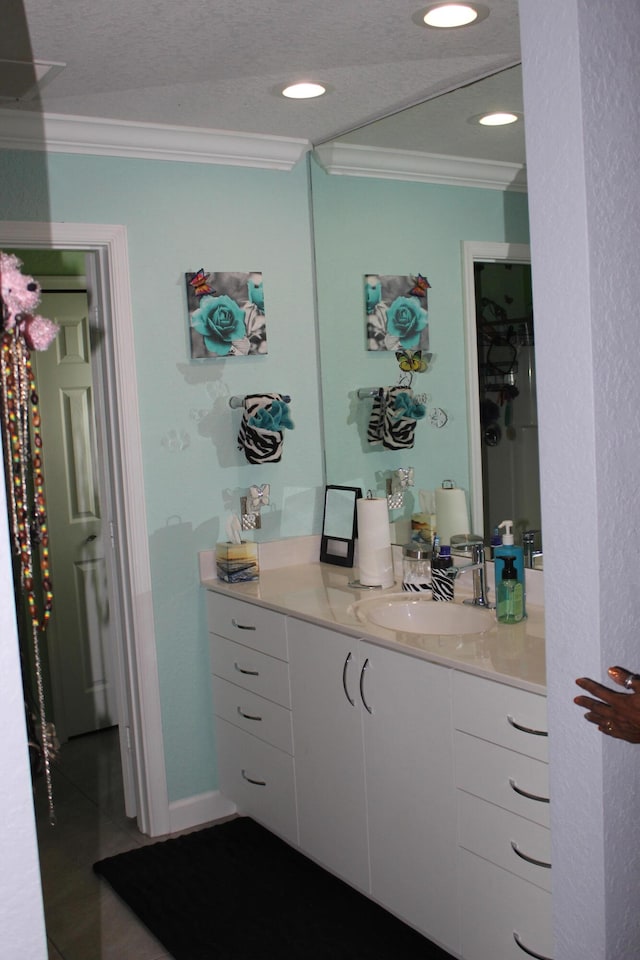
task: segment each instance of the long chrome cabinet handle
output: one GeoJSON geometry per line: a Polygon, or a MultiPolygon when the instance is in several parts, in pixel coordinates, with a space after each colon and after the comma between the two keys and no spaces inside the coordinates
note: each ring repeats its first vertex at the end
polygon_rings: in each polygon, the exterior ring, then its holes
{"type": "Polygon", "coordinates": [[[242,769],[241,772],[242,777],[248,782],[254,785],[265,786],[267,785],[265,781],[253,779],[247,775],[245,769],[242,769]]]}
{"type": "Polygon", "coordinates": [[[232,625],[237,628],[241,630],[245,630],[254,631],[257,629],[255,625],[245,625],[237,622],[235,618],[232,618],[232,625]]]}
{"type": "Polygon", "coordinates": [[[237,706],[237,711],[240,716],[246,719],[254,721],[262,721],[263,717],[255,715],[250,715],[243,712],[240,706],[237,706]]]}
{"type": "Polygon", "coordinates": [[[355,701],[350,695],[347,686],[347,673],[348,667],[352,659],[352,652],[350,651],[345,659],[343,667],[342,680],[344,692],[347,699],[351,706],[355,706],[355,701]]]}
{"type": "Polygon", "coordinates": [[[543,803],[549,803],[550,799],[547,797],[539,796],[531,793],[519,787],[513,778],[509,778],[509,784],[512,790],[524,798],[543,803]]]}
{"type": "Polygon", "coordinates": [[[527,862],[544,868],[551,869],[551,863],[535,859],[520,851],[516,843],[512,840],[510,841],[513,851],[522,859],[527,862]]]}
{"type": "Polygon", "coordinates": [[[540,954],[533,951],[525,946],[516,931],[513,931],[513,937],[518,947],[526,954],[531,957],[536,958],[536,960],[552,960],[552,958],[540,954]]]}
{"type": "Polygon", "coordinates": [[[359,686],[361,699],[364,706],[367,711],[372,715],[372,709],[367,702],[364,693],[364,680],[365,672],[368,668],[370,663],[368,657],[364,663],[361,670],[359,686]]]}
{"type": "Polygon", "coordinates": [[[256,676],[260,676],[259,671],[255,670],[250,670],[243,668],[236,662],[234,662],[234,669],[238,672],[245,675],[256,676]]]}
{"type": "Polygon", "coordinates": [[[548,737],[548,731],[539,730],[521,725],[516,722],[511,715],[507,715],[506,719],[510,725],[521,732],[524,732],[531,735],[539,736],[548,737]]]}

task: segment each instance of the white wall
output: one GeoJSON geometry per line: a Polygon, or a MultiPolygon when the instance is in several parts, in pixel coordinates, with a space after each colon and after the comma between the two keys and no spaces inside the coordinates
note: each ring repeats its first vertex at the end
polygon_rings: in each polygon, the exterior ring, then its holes
{"type": "Polygon", "coordinates": [[[15,617],[11,556],[9,546],[3,463],[0,456],[0,771],[0,882],[0,955],[8,960],[46,960],[47,954],[29,766],[15,617]]]}
{"type": "Polygon", "coordinates": [[[640,748],[601,735],[572,703],[577,675],[605,679],[607,666],[618,664],[640,671],[638,528],[640,524],[640,340],[638,336],[640,196],[637,185],[640,168],[640,6],[636,0],[520,0],[541,449],[542,517],[545,540],[545,592],[551,767],[555,960],[625,960],[638,956],[640,937],[640,817],[640,748]]]}

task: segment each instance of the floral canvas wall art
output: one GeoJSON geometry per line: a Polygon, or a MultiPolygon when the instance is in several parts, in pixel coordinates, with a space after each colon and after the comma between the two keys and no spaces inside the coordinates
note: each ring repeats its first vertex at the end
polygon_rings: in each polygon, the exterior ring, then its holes
{"type": "Polygon", "coordinates": [[[395,276],[368,274],[364,276],[364,292],[365,296],[367,349],[373,351],[407,351],[428,350],[429,342],[427,290],[431,287],[426,277],[419,273],[415,275],[395,276]]]}
{"type": "Polygon", "coordinates": [[[202,270],[185,273],[188,309],[190,353],[191,359],[224,359],[229,357],[262,355],[267,353],[267,336],[262,272],[215,272],[202,270]]]}

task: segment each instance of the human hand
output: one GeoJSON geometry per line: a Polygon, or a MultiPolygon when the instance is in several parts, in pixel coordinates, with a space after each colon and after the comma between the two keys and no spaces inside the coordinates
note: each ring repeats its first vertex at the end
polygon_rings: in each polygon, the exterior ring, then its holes
{"type": "Polygon", "coordinates": [[[612,737],[632,743],[640,743],[640,695],[640,675],[621,667],[616,666],[609,668],[608,673],[612,680],[626,688],[627,692],[617,692],[588,678],[578,678],[575,683],[598,699],[582,695],[574,698],[574,703],[588,710],[584,718],[597,726],[600,731],[612,737]]]}

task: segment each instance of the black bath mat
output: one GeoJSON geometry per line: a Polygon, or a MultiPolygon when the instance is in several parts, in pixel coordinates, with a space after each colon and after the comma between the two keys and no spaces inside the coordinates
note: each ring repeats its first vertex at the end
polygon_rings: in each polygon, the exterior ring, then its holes
{"type": "Polygon", "coordinates": [[[100,861],[94,867],[176,960],[450,960],[450,955],[245,816],[206,829],[146,846],[100,861]]]}

